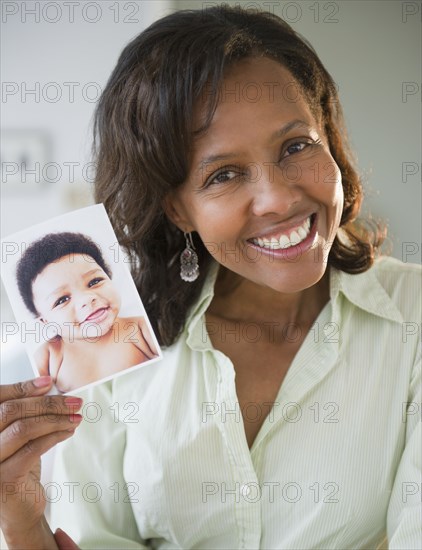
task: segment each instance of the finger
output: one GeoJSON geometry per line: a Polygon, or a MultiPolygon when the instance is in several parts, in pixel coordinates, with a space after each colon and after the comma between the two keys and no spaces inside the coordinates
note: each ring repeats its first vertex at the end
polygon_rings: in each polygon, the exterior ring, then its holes
{"type": "Polygon", "coordinates": [[[48,421],[44,420],[42,422],[39,416],[21,419],[13,423],[0,433],[0,463],[6,460],[18,451],[21,447],[25,446],[28,442],[52,433],[76,428],[82,420],[82,415],[71,414],[67,415],[56,416],[53,420],[48,421]]]}
{"type": "Polygon", "coordinates": [[[50,376],[44,376],[38,378],[9,385],[0,385],[0,403],[2,403],[9,400],[20,399],[45,393],[51,388],[53,381],[50,376]]]}
{"type": "Polygon", "coordinates": [[[45,396],[33,397],[11,400],[0,403],[0,430],[2,431],[15,422],[24,418],[35,417],[52,422],[56,421],[57,416],[74,413],[80,409],[84,401],[77,397],[54,395],[56,396],[45,396]]]}
{"type": "Polygon", "coordinates": [[[55,531],[54,535],[55,541],[59,548],[59,550],[79,550],[79,548],[72,539],[68,536],[66,532],[65,532],[59,528],[55,531]]]}
{"type": "Polygon", "coordinates": [[[11,483],[24,473],[29,471],[38,463],[40,456],[52,448],[57,444],[72,436],[75,432],[75,428],[61,431],[46,435],[34,440],[29,441],[24,447],[20,448],[17,452],[2,463],[0,467],[2,483],[6,482],[11,483]]]}

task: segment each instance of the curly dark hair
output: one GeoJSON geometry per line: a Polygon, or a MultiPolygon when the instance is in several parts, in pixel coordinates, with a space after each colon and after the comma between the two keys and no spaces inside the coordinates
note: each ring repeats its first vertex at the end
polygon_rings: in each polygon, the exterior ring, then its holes
{"type": "Polygon", "coordinates": [[[37,276],[43,271],[46,266],[56,261],[65,256],[73,254],[82,254],[91,258],[97,263],[110,278],[112,276],[110,268],[105,261],[98,245],[86,235],[80,233],[66,232],[59,233],[50,233],[35,241],[26,249],[17,265],[16,276],[19,292],[28,310],[37,317],[39,314],[35,307],[32,289],[32,285],[37,276]]]}
{"type": "Polygon", "coordinates": [[[125,47],[103,92],[95,113],[93,151],[97,166],[95,189],[97,201],[104,203],[120,242],[130,254],[134,279],[161,345],[171,345],[183,329],[188,310],[197,299],[211,262],[211,256],[195,233],[195,245],[202,273],[194,283],[186,283],[180,279],[178,258],[184,246],[184,235],[167,218],[163,209],[163,199],[168,193],[184,183],[189,173],[189,152],[197,133],[193,131],[193,110],[206,88],[208,101],[206,121],[201,131],[208,129],[218,103],[219,90],[226,70],[237,61],[249,57],[264,56],[275,60],[288,69],[298,85],[312,112],[326,133],[331,153],[341,172],[344,192],[344,206],[339,230],[329,254],[328,264],[349,273],[361,273],[369,268],[384,237],[383,230],[376,224],[371,228],[357,221],[362,199],[362,185],[346,140],[343,116],[335,84],[310,44],[280,18],[270,13],[222,5],[204,10],[182,10],[158,20],[135,38],[125,47]]]}

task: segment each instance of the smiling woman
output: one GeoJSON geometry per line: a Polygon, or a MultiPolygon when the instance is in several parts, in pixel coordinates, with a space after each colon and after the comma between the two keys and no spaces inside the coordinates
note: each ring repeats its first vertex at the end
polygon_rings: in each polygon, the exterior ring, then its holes
{"type": "Polygon", "coordinates": [[[253,57],[239,60],[224,79],[226,87],[233,90],[237,84],[243,89],[252,83],[261,90],[268,81],[274,85],[274,96],[262,96],[259,102],[252,104],[246,97],[237,102],[226,98],[220,99],[208,130],[195,140],[192,152],[192,166],[204,166],[203,157],[210,153],[225,161],[207,161],[205,170],[190,172],[184,184],[168,195],[166,200],[168,217],[184,232],[196,231],[210,254],[229,271],[256,283],[260,289],[264,287],[288,294],[313,287],[312,293],[319,296],[320,288],[314,286],[325,273],[329,251],[335,239],[342,215],[344,198],[340,169],[331,155],[324,128],[315,120],[305,99],[300,94],[292,101],[284,99],[283,92],[292,82],[292,75],[277,62],[266,57],[253,57]],[[304,232],[302,239],[296,230],[304,232]],[[211,174],[204,180],[204,173],[211,174]]]}
{"type": "MultiPolygon", "coordinates": [[[[326,262],[349,273],[358,273],[370,268],[383,236],[382,230],[373,225],[374,232],[355,222],[362,200],[362,186],[348,149],[342,112],[334,82],[311,47],[282,20],[272,14],[220,7],[199,12],[179,12],[153,25],[130,43],[124,51],[98,106],[96,117],[98,173],[96,183],[97,200],[105,202],[120,240],[128,249],[133,259],[142,258],[142,268],[134,269],[135,279],[149,306],[149,314],[164,344],[171,344],[181,331],[187,311],[197,299],[210,265],[210,257],[232,256],[231,266],[249,252],[254,257],[258,252],[264,261],[265,249],[252,250],[248,239],[273,236],[272,228],[279,223],[279,230],[293,228],[292,223],[317,212],[316,204],[298,195],[312,182],[317,193],[343,192],[344,199],[338,196],[341,230],[331,227],[307,258],[315,257],[320,264],[326,262]],[[258,212],[266,212],[265,201],[272,202],[274,197],[264,185],[276,187],[281,177],[286,184],[281,192],[293,195],[280,212],[251,220],[241,243],[211,233],[213,221],[226,215],[221,203],[230,209],[236,183],[250,181],[236,193],[237,211],[245,207],[246,194],[254,187],[261,197],[254,205],[258,212]],[[197,233],[193,235],[202,275],[188,288],[178,276],[178,259],[185,237],[169,219],[176,222],[170,203],[177,193],[185,197],[193,190],[184,206],[188,209],[207,204],[202,223],[208,227],[206,233],[186,223],[181,224],[197,233]],[[262,147],[272,146],[261,158],[255,157],[258,136],[262,147]],[[187,41],[184,30],[196,24],[198,29],[187,41]],[[218,185],[229,178],[236,180],[223,192],[218,185]],[[124,119],[133,130],[129,135],[120,123],[124,119]],[[168,249],[165,256],[160,252],[163,241],[168,249]],[[166,205],[167,216],[163,216],[163,201],[166,205]],[[329,185],[340,178],[341,185],[329,185]],[[145,213],[139,221],[139,210],[145,213]]],[[[278,254],[287,258],[296,257],[301,248],[278,254]]],[[[323,220],[321,211],[319,223],[330,223],[334,220],[323,220]]]]}
{"type": "MultiPolygon", "coordinates": [[[[122,53],[101,98],[96,115],[97,200],[104,202],[119,238],[130,254],[134,278],[165,352],[161,362],[92,389],[83,397],[99,411],[95,422],[84,422],[60,450],[53,482],[61,488],[73,486],[53,507],[52,523],[65,529],[84,548],[343,548],[376,548],[387,534],[390,549],[419,548],[420,472],[418,405],[420,401],[420,357],[415,326],[420,318],[420,267],[380,256],[381,230],[368,231],[358,220],[363,190],[348,147],[335,85],[312,48],[282,20],[272,14],[223,6],[200,11],[182,11],[159,20],[129,43],[122,53]],[[133,406],[141,413],[137,420],[121,412],[133,406]]],[[[68,547],[62,531],[53,536],[43,516],[43,507],[22,505],[23,488],[3,509],[5,532],[13,548],[31,540],[32,548],[68,547]]],[[[39,477],[11,454],[5,464],[21,475],[39,484],[39,477]]],[[[40,391],[29,384],[26,396],[41,402],[40,391]]],[[[43,442],[32,446],[32,461],[38,460],[43,442]]],[[[13,399],[16,388],[5,388],[5,399],[13,399]]]]}

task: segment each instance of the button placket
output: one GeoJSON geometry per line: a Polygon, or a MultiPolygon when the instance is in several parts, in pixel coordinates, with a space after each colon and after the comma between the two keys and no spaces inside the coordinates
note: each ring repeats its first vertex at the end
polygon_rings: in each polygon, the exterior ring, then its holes
{"type": "Polygon", "coordinates": [[[233,476],[232,482],[236,492],[235,497],[235,510],[236,520],[239,530],[239,548],[258,549],[261,536],[261,508],[260,487],[246,439],[244,427],[236,392],[234,367],[228,358],[222,356],[222,361],[217,361],[218,379],[217,399],[220,409],[227,411],[226,415],[219,415],[218,422],[230,456],[233,476]]]}

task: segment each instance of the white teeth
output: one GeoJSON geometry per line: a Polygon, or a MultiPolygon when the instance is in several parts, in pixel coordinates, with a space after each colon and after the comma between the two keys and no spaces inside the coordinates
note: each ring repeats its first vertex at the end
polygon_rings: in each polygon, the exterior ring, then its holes
{"type": "Polygon", "coordinates": [[[302,240],[296,231],[293,231],[290,235],[290,241],[292,245],[297,245],[302,240]]]}
{"type": "Polygon", "coordinates": [[[286,248],[290,246],[290,242],[288,237],[286,235],[282,235],[279,240],[280,249],[281,248],[286,248]]]}
{"type": "Polygon", "coordinates": [[[252,240],[253,243],[261,247],[271,249],[285,249],[298,244],[302,241],[309,235],[311,224],[311,217],[308,217],[302,224],[300,227],[292,231],[289,236],[285,234],[281,235],[278,239],[274,237],[270,238],[257,238],[252,240]]]}
{"type": "Polygon", "coordinates": [[[298,230],[298,234],[301,240],[303,240],[307,235],[307,231],[302,227],[301,226],[298,230]]]}

